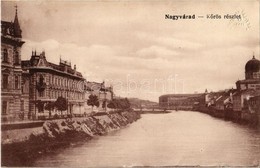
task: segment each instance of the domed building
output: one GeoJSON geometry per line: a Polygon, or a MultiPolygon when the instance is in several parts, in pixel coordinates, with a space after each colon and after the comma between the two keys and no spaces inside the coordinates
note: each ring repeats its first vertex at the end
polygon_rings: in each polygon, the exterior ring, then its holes
{"type": "Polygon", "coordinates": [[[246,79],[259,79],[260,77],[260,61],[256,59],[255,59],[254,55],[253,58],[246,63],[245,70],[246,79]]]}
{"type": "Polygon", "coordinates": [[[253,56],[253,58],[246,63],[245,68],[245,80],[240,80],[236,82],[237,89],[240,90],[252,89],[256,90],[260,90],[260,61],[253,56]]]}

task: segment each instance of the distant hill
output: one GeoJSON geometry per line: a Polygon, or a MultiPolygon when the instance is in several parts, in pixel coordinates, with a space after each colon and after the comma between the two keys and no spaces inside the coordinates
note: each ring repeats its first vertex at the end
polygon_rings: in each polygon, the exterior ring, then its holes
{"type": "Polygon", "coordinates": [[[147,100],[143,100],[138,98],[128,98],[128,99],[130,103],[132,108],[140,108],[142,105],[142,108],[155,108],[159,106],[160,105],[156,102],[151,101],[147,100]]]}

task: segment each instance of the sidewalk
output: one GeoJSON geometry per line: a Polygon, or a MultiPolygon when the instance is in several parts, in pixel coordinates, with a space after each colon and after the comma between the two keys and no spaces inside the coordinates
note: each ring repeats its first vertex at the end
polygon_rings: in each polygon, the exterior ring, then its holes
{"type": "MultiPolygon", "coordinates": [[[[5,122],[1,122],[1,130],[3,131],[8,130],[21,129],[28,128],[41,127],[45,121],[54,120],[65,119],[69,117],[63,117],[61,118],[51,118],[49,119],[47,118],[43,120],[29,120],[17,121],[5,122]]],[[[76,115],[72,118],[83,118],[91,116],[96,116],[109,114],[107,112],[103,112],[99,111],[101,112],[91,113],[90,113],[86,115],[81,114],[79,117],[77,114],[73,114],[76,115]]],[[[117,112],[112,112],[115,113],[117,112]]]]}
{"type": "Polygon", "coordinates": [[[25,121],[21,121],[11,122],[7,122],[5,123],[1,122],[1,131],[8,130],[19,129],[28,128],[41,127],[43,125],[44,121],[40,120],[36,121],[32,121],[29,120],[25,121]]]}

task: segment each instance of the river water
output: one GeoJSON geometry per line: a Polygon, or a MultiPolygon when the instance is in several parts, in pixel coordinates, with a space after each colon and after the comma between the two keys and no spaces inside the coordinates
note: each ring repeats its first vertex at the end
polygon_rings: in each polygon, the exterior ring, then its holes
{"type": "Polygon", "coordinates": [[[230,122],[217,119],[205,114],[194,112],[187,112],[179,111],[166,114],[144,114],[140,120],[126,127],[116,131],[111,132],[104,136],[98,136],[85,143],[72,145],[66,148],[57,150],[50,154],[40,157],[34,162],[33,166],[49,166],[53,167],[60,166],[82,167],[133,166],[181,166],[185,165],[218,166],[242,166],[259,165],[260,161],[260,132],[253,129],[230,122]]]}

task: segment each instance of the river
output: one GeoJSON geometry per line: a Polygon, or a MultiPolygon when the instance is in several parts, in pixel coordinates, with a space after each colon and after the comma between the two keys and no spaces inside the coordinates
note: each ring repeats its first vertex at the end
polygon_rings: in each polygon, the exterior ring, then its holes
{"type": "Polygon", "coordinates": [[[58,166],[63,167],[86,167],[131,166],[172,166],[195,165],[208,166],[212,165],[219,166],[240,166],[259,165],[260,161],[260,132],[253,129],[230,122],[215,118],[208,115],[196,112],[189,112],[179,111],[166,114],[144,114],[140,120],[126,127],[103,136],[98,136],[85,143],[71,145],[70,147],[59,149],[50,154],[39,157],[31,166],[49,166],[54,167],[58,166]]]}

